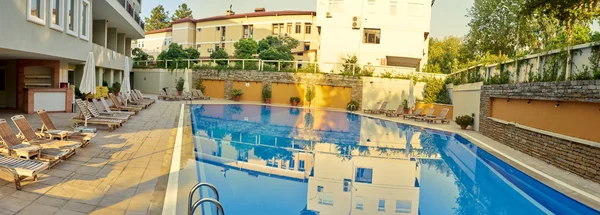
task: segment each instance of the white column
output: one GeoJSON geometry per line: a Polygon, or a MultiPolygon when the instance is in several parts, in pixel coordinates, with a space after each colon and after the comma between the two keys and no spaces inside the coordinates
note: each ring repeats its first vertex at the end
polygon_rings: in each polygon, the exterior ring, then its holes
{"type": "Polygon", "coordinates": [[[109,78],[108,83],[109,83],[109,87],[112,87],[112,85],[114,82],[114,70],[111,69],[109,74],[109,78]]]}
{"type": "Polygon", "coordinates": [[[104,69],[99,67],[98,70],[96,78],[97,80],[97,86],[102,86],[104,74],[104,69]]]}

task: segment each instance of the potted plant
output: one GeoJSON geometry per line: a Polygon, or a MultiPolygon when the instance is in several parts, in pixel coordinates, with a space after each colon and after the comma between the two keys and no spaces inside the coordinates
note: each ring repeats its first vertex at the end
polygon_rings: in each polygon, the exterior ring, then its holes
{"type": "Polygon", "coordinates": [[[118,82],[114,82],[116,83],[113,83],[112,89],[113,89],[115,96],[119,96],[119,93],[121,88],[121,84],[118,82]]]}
{"type": "Polygon", "coordinates": [[[240,101],[241,96],[243,95],[243,91],[240,89],[232,89],[230,93],[231,98],[235,101],[240,101]]]}
{"type": "Polygon", "coordinates": [[[264,85],[262,89],[262,97],[263,101],[267,104],[271,104],[271,101],[272,93],[270,85],[264,85]]]}
{"type": "Polygon", "coordinates": [[[466,130],[468,126],[472,126],[474,125],[474,121],[473,117],[472,117],[468,115],[462,115],[464,116],[459,116],[455,118],[455,120],[456,124],[460,125],[461,129],[466,130]]]}
{"type": "Polygon", "coordinates": [[[185,81],[184,79],[180,77],[180,78],[176,80],[176,90],[178,91],[178,95],[181,96],[181,94],[184,89],[184,85],[185,81]]]}
{"type": "Polygon", "coordinates": [[[308,103],[309,108],[310,107],[313,99],[315,98],[315,92],[313,86],[308,86],[310,87],[307,87],[305,95],[305,99],[308,103]]]}
{"type": "Polygon", "coordinates": [[[298,105],[300,101],[300,97],[290,97],[290,102],[292,106],[296,106],[298,105]]]}
{"type": "Polygon", "coordinates": [[[409,112],[408,104],[408,100],[403,100],[402,104],[403,106],[404,114],[408,114],[409,112]]]}
{"type": "Polygon", "coordinates": [[[347,104],[347,108],[345,108],[349,111],[354,111],[358,110],[359,106],[359,103],[356,101],[353,100],[351,101],[347,104]]]}

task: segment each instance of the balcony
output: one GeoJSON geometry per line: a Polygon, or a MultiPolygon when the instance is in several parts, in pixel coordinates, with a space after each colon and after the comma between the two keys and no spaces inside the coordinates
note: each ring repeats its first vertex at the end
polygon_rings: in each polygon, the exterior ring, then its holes
{"type": "MultiPolygon", "coordinates": [[[[142,21],[141,20],[139,15],[140,11],[135,11],[135,10],[132,4],[131,0],[117,0],[122,7],[125,8],[128,13],[143,30],[144,28],[144,24],[146,24],[142,21]]],[[[135,0],[138,4],[138,5],[140,4],[139,0],[135,0]]]]}
{"type": "Polygon", "coordinates": [[[119,33],[126,33],[127,38],[138,39],[144,38],[145,35],[144,24],[139,14],[140,10],[139,3],[135,0],[94,0],[93,14],[94,20],[107,20],[108,28],[116,28],[119,33]]]}
{"type": "Polygon", "coordinates": [[[113,69],[120,70],[124,70],[126,56],[119,53],[110,49],[106,48],[96,44],[92,44],[92,50],[94,54],[96,66],[100,67],[113,69]]]}

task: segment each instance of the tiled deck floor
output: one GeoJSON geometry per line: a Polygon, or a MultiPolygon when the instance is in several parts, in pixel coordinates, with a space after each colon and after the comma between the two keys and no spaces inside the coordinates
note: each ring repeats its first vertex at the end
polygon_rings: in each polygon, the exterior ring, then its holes
{"type": "MultiPolygon", "coordinates": [[[[36,215],[47,214],[108,214],[112,215],[125,214],[161,214],[162,206],[171,157],[177,119],[182,102],[172,102],[158,101],[154,105],[135,116],[117,130],[110,132],[104,127],[98,127],[98,134],[89,146],[78,150],[76,155],[40,175],[39,181],[33,183],[29,178],[24,182],[22,191],[17,191],[10,175],[0,171],[0,214],[32,214],[36,215]]],[[[69,131],[70,127],[68,120],[74,114],[57,113],[50,115],[57,127],[69,131]]],[[[36,114],[25,116],[34,128],[40,128],[41,122],[36,114]]],[[[11,116],[17,114],[2,112],[0,118],[10,120],[11,116]]],[[[10,121],[13,131],[18,131],[10,121]]]]}

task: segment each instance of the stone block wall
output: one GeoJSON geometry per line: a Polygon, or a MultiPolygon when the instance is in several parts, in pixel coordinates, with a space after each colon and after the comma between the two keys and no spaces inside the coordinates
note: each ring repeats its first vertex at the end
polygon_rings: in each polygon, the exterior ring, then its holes
{"type": "Polygon", "coordinates": [[[207,70],[195,70],[192,72],[193,82],[194,83],[200,79],[205,80],[222,80],[225,84],[225,97],[228,97],[230,91],[233,87],[233,81],[255,81],[260,82],[264,85],[262,86],[269,85],[274,82],[280,83],[301,84],[326,85],[340,87],[348,87],[352,88],[351,93],[351,99],[356,101],[360,104],[362,103],[363,85],[361,78],[359,77],[344,76],[331,74],[313,73],[298,73],[276,72],[250,71],[229,71],[207,70]]]}
{"type": "Polygon", "coordinates": [[[575,81],[540,83],[526,83],[503,85],[486,85],[482,86],[480,101],[480,133],[501,143],[562,169],[598,183],[600,183],[600,147],[600,143],[596,144],[591,144],[587,142],[578,142],[536,132],[518,127],[513,124],[507,124],[488,118],[491,98],[505,98],[562,101],[587,102],[600,102],[600,80],[593,81],[575,81]]]}

